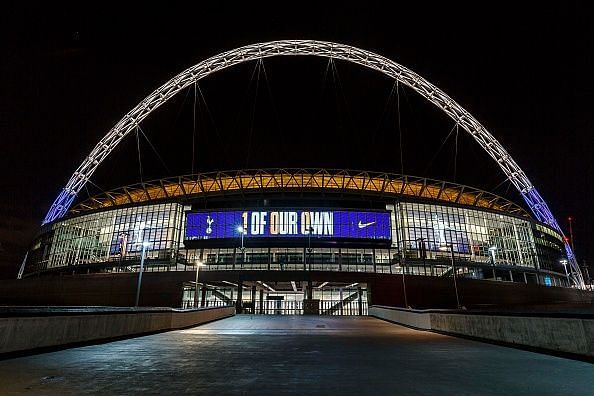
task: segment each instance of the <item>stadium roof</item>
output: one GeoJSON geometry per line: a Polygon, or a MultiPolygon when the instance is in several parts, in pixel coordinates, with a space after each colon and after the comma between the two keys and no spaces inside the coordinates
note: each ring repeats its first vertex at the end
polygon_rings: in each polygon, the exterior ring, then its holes
{"type": "Polygon", "coordinates": [[[70,210],[70,214],[80,214],[85,212],[132,204],[137,204],[179,198],[186,199],[220,195],[274,192],[291,190],[307,192],[316,192],[361,193],[365,195],[414,197],[494,210],[524,217],[530,217],[526,210],[505,198],[468,186],[425,178],[387,173],[342,170],[306,169],[259,169],[213,172],[173,177],[139,183],[104,192],[80,202],[70,210]]]}

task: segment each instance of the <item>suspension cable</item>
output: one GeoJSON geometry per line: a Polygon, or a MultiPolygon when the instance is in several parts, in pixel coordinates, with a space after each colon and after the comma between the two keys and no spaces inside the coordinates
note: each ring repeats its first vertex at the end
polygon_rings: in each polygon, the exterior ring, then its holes
{"type": "Polygon", "coordinates": [[[192,115],[193,113],[193,124],[192,145],[192,155],[191,170],[191,174],[194,174],[195,168],[195,151],[196,129],[196,113],[197,91],[197,82],[195,81],[193,85],[194,91],[193,110],[192,115]]]}
{"type": "MultiPolygon", "coordinates": [[[[355,133],[358,132],[360,133],[354,121],[351,117],[351,111],[349,111],[350,107],[346,98],[343,87],[337,67],[336,62],[332,58],[331,68],[335,91],[335,99],[339,116],[339,120],[342,121],[342,125],[349,125],[355,133]],[[345,111],[340,111],[341,99],[343,104],[345,111]],[[346,112],[346,124],[344,121],[343,116],[346,112]]],[[[343,149],[345,153],[347,150],[352,149],[352,146],[348,144],[346,139],[340,139],[343,144],[343,149]]]]}
{"type": "Polygon", "coordinates": [[[352,107],[347,99],[343,85],[335,63],[334,66],[341,96],[346,110],[346,118],[353,131],[359,136],[363,135],[359,123],[355,122],[357,120],[354,116],[355,112],[351,111],[352,107]]]}
{"type": "Polygon", "coordinates": [[[84,187],[87,194],[87,198],[90,198],[91,196],[87,186],[85,182],[85,184],[84,187]]]}
{"type": "Polygon", "coordinates": [[[255,118],[257,107],[257,101],[259,89],[259,85],[261,69],[262,57],[257,62],[254,72],[258,71],[256,74],[256,78],[254,98],[250,120],[250,125],[249,129],[248,142],[246,153],[246,167],[249,167],[249,163],[251,151],[252,141],[254,129],[255,118]]]}
{"type": "Polygon", "coordinates": [[[392,86],[389,94],[387,98],[381,114],[378,120],[377,125],[372,134],[371,141],[371,142],[372,147],[375,143],[375,138],[377,134],[381,129],[382,124],[394,96],[395,88],[396,88],[397,80],[395,80],[392,86]]]}
{"type": "MultiPolygon", "coordinates": [[[[91,179],[87,179],[88,184],[89,183],[101,191],[102,193],[106,193],[106,191],[98,185],[90,180],[91,179]]],[[[88,193],[88,190],[87,191],[88,193]]]]}
{"type": "Polygon", "coordinates": [[[458,122],[456,122],[448,134],[442,142],[440,146],[427,165],[423,173],[424,174],[426,174],[430,168],[432,164],[437,157],[447,141],[457,127],[458,126],[458,122]]]}
{"type": "Polygon", "coordinates": [[[138,124],[138,129],[158,158],[168,174],[171,174],[171,172],[167,166],[165,162],[158,152],[155,147],[150,140],[141,127],[138,124]]]}
{"type": "Polygon", "coordinates": [[[502,186],[504,183],[509,182],[511,183],[509,179],[509,178],[506,177],[503,181],[496,185],[495,187],[488,190],[489,191],[495,192],[498,188],[502,186]]]}
{"type": "MultiPolygon", "coordinates": [[[[340,109],[339,93],[337,92],[339,89],[337,79],[337,71],[333,57],[330,63],[330,68],[332,80],[332,84],[334,96],[334,101],[336,112],[338,115],[337,119],[340,126],[340,121],[342,121],[340,109]]],[[[342,144],[341,152],[346,152],[345,147],[348,147],[345,142],[345,139],[338,139],[342,144]]]]}
{"type": "Polygon", "coordinates": [[[459,129],[459,125],[460,124],[456,123],[455,146],[454,151],[454,169],[453,182],[456,182],[457,170],[457,166],[458,146],[458,141],[459,129]]]}
{"type": "Polygon", "coordinates": [[[401,123],[400,101],[399,86],[399,82],[400,81],[396,80],[396,90],[397,102],[398,120],[399,142],[400,159],[401,171],[401,175],[404,175],[403,156],[402,132],[401,123]]]}
{"type": "MultiPolygon", "coordinates": [[[[204,94],[198,82],[196,86],[198,91],[200,103],[203,103],[209,120],[214,128],[215,134],[219,143],[220,147],[223,147],[225,161],[229,161],[229,151],[228,153],[229,148],[227,144],[223,141],[220,133],[209,106],[207,102],[204,94]]],[[[202,116],[202,111],[201,114],[202,116]]]]}
{"type": "Polygon", "coordinates": [[[138,161],[139,165],[139,169],[140,179],[141,183],[143,183],[143,173],[142,166],[140,149],[139,130],[139,126],[137,123],[135,131],[137,145],[138,161]]]}
{"type": "MultiPolygon", "coordinates": [[[[282,133],[281,123],[276,105],[276,103],[273,96],[272,91],[267,74],[265,67],[264,60],[262,60],[261,68],[262,68],[263,75],[264,79],[270,99],[272,106],[279,134],[282,133]]],[[[285,147],[285,144],[280,147],[285,147]]]]}

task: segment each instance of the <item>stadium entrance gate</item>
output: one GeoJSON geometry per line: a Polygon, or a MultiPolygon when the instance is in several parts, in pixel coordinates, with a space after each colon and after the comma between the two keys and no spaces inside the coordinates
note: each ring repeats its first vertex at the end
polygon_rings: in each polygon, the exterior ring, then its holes
{"type": "Polygon", "coordinates": [[[363,283],[315,282],[300,281],[278,282],[248,281],[240,282],[224,281],[220,282],[198,282],[198,294],[194,282],[189,282],[184,285],[182,304],[182,308],[227,306],[231,305],[236,307],[238,313],[261,315],[295,315],[310,314],[340,316],[354,315],[363,316],[368,314],[367,284],[363,283]],[[241,296],[237,293],[240,286],[242,290],[241,296]]]}

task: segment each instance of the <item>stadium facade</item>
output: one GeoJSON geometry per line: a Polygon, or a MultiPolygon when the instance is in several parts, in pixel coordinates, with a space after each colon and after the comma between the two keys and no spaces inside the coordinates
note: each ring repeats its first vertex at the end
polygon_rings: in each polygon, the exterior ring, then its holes
{"type": "MultiPolygon", "coordinates": [[[[206,289],[203,298],[213,305],[237,300],[237,283],[230,277],[224,280],[225,272],[259,271],[262,278],[257,284],[267,300],[281,299],[268,305],[286,310],[292,300],[299,311],[308,296],[304,280],[309,279],[310,297],[324,304],[325,296],[335,303],[352,294],[355,308],[346,305],[341,309],[356,309],[367,300],[366,285],[332,281],[334,272],[415,275],[431,277],[451,277],[568,287],[570,283],[562,264],[565,260],[563,236],[546,224],[536,221],[521,207],[499,196],[466,186],[422,178],[381,173],[312,169],[261,169],[255,170],[209,173],[165,179],[120,188],[83,201],[72,208],[66,217],[43,226],[29,256],[24,275],[137,272],[144,254],[144,272],[189,271],[217,271],[220,281],[199,285],[206,289]],[[318,276],[312,283],[310,276],[300,276],[291,281],[269,284],[279,270],[297,273],[317,272],[318,276]]],[[[194,285],[186,284],[183,305],[194,304],[194,285]]],[[[252,290],[248,287],[242,301],[252,301],[252,290]]]]}

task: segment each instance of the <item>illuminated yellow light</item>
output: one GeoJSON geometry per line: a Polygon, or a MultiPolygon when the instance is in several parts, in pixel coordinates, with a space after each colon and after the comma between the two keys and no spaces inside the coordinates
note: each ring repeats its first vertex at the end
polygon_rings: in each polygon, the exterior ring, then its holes
{"type": "Polygon", "coordinates": [[[245,189],[290,189],[351,190],[375,192],[398,195],[404,195],[448,202],[455,202],[462,205],[489,208],[500,211],[528,216],[523,209],[504,199],[475,189],[464,191],[466,187],[449,184],[440,185],[438,181],[429,181],[417,178],[412,181],[410,177],[396,178],[376,177],[365,174],[349,175],[345,173],[329,174],[322,170],[315,173],[271,173],[261,172],[253,174],[241,174],[237,175],[219,174],[215,177],[208,175],[197,175],[199,181],[187,180],[151,182],[149,187],[123,189],[86,200],[72,209],[71,213],[78,213],[90,210],[163,199],[245,189]]]}

